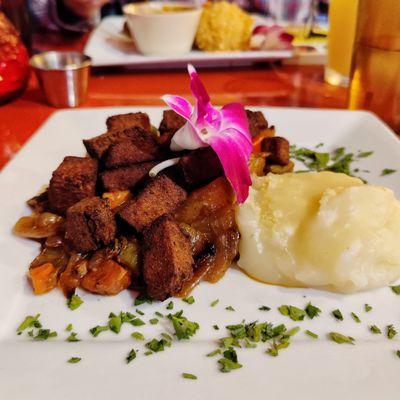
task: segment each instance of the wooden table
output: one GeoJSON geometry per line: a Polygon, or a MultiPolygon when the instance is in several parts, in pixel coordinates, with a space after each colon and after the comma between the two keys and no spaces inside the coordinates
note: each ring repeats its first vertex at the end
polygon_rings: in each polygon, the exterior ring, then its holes
{"type": "MultiPolygon", "coordinates": [[[[346,89],[329,86],[323,82],[323,66],[303,66],[272,64],[266,64],[253,67],[230,69],[201,69],[201,77],[216,105],[234,101],[240,102],[246,105],[337,108],[344,108],[346,104],[346,89]]],[[[187,71],[162,71],[152,72],[119,70],[101,70],[93,71],[89,86],[88,100],[82,107],[143,105],[161,105],[160,96],[166,93],[190,96],[187,71]]],[[[32,74],[27,88],[22,96],[0,108],[0,168],[20,149],[25,142],[55,109],[46,105],[36,79],[32,74]]],[[[35,49],[43,51],[49,49],[75,50],[82,51],[88,35],[66,39],[58,35],[36,34],[33,41],[35,49]]]]}

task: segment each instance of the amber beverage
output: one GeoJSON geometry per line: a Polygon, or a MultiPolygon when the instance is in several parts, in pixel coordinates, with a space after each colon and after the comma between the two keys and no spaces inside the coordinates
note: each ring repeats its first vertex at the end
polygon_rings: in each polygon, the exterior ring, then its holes
{"type": "Polygon", "coordinates": [[[352,70],[349,98],[349,109],[365,109],[373,111],[378,115],[400,135],[400,0],[360,0],[352,70]]]}

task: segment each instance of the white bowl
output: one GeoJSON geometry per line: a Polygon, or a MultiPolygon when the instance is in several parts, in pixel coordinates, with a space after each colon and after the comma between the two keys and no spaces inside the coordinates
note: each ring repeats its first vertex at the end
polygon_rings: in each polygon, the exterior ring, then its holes
{"type": "Polygon", "coordinates": [[[125,5],[123,9],[128,25],[129,29],[136,44],[138,51],[145,55],[179,55],[187,53],[191,50],[198,26],[202,10],[186,3],[176,3],[151,2],[147,3],[137,3],[125,5]],[[188,9],[165,12],[164,11],[165,7],[184,7],[188,9]]]}

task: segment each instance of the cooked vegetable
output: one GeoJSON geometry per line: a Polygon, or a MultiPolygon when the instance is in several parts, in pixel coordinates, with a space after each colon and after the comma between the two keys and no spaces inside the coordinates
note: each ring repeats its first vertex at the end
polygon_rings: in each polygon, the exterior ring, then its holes
{"type": "Polygon", "coordinates": [[[64,220],[63,218],[57,215],[47,212],[39,214],[33,214],[29,216],[23,217],[18,220],[13,229],[13,233],[18,236],[23,237],[37,239],[45,238],[51,236],[56,235],[60,229],[64,220]]]}
{"type": "Polygon", "coordinates": [[[83,300],[77,295],[73,294],[69,300],[67,301],[67,305],[71,310],[75,310],[80,307],[81,304],[83,304],[83,300]]]}
{"type": "Polygon", "coordinates": [[[114,210],[115,209],[121,206],[127,201],[131,198],[131,194],[129,190],[125,190],[123,191],[107,192],[103,193],[102,198],[108,200],[110,208],[114,210]]]}
{"type": "Polygon", "coordinates": [[[57,268],[61,269],[65,268],[68,262],[68,256],[65,251],[62,247],[52,248],[44,247],[41,251],[39,255],[31,262],[30,268],[34,268],[47,263],[51,263],[57,268]]]}
{"type": "Polygon", "coordinates": [[[131,240],[123,239],[121,245],[121,249],[117,257],[118,262],[129,269],[130,272],[137,276],[140,274],[139,263],[139,245],[136,239],[132,238],[131,240]]]}
{"type": "Polygon", "coordinates": [[[114,295],[129,287],[131,282],[131,279],[127,270],[122,267],[117,263],[111,260],[105,260],[88,272],[81,281],[81,287],[93,293],[105,295],[114,295]]]}
{"type": "Polygon", "coordinates": [[[66,268],[60,275],[58,283],[64,294],[69,299],[74,293],[76,288],[79,287],[80,282],[83,277],[87,273],[88,261],[84,259],[78,254],[73,254],[70,259],[66,268]]]}
{"type": "Polygon", "coordinates": [[[58,269],[51,263],[46,263],[34,268],[30,268],[29,273],[29,277],[31,281],[35,294],[43,294],[48,292],[57,286],[57,279],[58,269]]]}

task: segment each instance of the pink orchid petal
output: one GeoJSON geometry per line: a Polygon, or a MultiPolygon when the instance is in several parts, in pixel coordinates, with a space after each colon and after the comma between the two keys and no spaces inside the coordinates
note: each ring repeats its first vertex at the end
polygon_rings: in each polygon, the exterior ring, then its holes
{"type": "Polygon", "coordinates": [[[249,187],[252,183],[248,166],[248,156],[247,152],[243,151],[241,141],[232,128],[229,132],[225,131],[225,135],[215,136],[210,143],[210,145],[219,157],[224,170],[225,175],[230,182],[236,194],[238,203],[241,204],[247,199],[249,191],[249,187]]]}
{"type": "Polygon", "coordinates": [[[249,129],[248,121],[246,113],[244,108],[242,104],[236,103],[231,103],[222,107],[221,111],[222,119],[220,130],[223,131],[230,128],[234,129],[243,136],[243,140],[247,140],[246,148],[252,149],[252,141],[249,129]]]}
{"type": "Polygon", "coordinates": [[[176,132],[172,138],[170,147],[172,151],[181,151],[186,149],[189,150],[194,150],[201,147],[206,147],[208,144],[201,140],[201,138],[195,129],[190,122],[188,122],[176,132]]]}
{"type": "Polygon", "coordinates": [[[162,95],[162,100],[173,110],[178,114],[184,118],[188,120],[190,119],[192,112],[192,107],[190,103],[185,99],[179,96],[171,95],[164,95],[163,97],[162,95]]]}
{"type": "Polygon", "coordinates": [[[200,79],[198,74],[196,70],[192,64],[188,64],[188,71],[190,79],[190,88],[192,93],[198,102],[199,102],[205,105],[209,103],[210,102],[210,98],[203,84],[200,79]]]}

